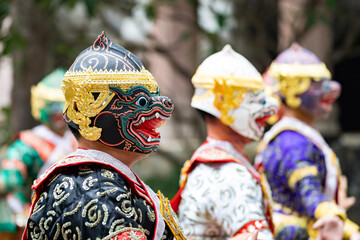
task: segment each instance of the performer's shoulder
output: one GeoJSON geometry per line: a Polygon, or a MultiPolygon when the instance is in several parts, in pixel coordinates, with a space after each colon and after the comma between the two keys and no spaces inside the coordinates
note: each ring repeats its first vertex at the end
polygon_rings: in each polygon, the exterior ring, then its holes
{"type": "Polygon", "coordinates": [[[285,130],[278,133],[278,134],[274,139],[274,141],[280,142],[285,146],[290,145],[297,145],[303,143],[305,144],[310,142],[310,140],[305,136],[301,133],[297,131],[291,130],[285,130]]]}

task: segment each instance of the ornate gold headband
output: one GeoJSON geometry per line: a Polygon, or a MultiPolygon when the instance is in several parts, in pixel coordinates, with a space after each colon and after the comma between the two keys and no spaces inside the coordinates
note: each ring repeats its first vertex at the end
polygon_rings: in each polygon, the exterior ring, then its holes
{"type": "Polygon", "coordinates": [[[93,70],[90,66],[87,70],[81,71],[67,71],[64,77],[64,82],[70,81],[77,85],[91,85],[96,88],[97,85],[101,89],[101,85],[111,86],[115,86],[119,88],[124,91],[128,90],[135,86],[143,86],[147,88],[151,93],[156,93],[158,85],[149,71],[144,68],[140,71],[118,70],[93,70]]]}
{"type": "Polygon", "coordinates": [[[79,131],[86,139],[94,141],[100,138],[101,134],[101,129],[96,127],[91,127],[89,126],[91,122],[90,118],[95,116],[106,107],[114,95],[109,89],[110,86],[119,88],[124,91],[127,91],[135,86],[142,86],[148,89],[152,93],[156,93],[158,90],[158,85],[149,71],[143,68],[141,71],[111,71],[106,70],[94,71],[91,67],[83,71],[67,71],[64,77],[62,87],[65,95],[66,103],[64,111],[67,111],[67,117],[79,126],[79,131]],[[93,93],[100,93],[95,100],[93,93]]]}
{"type": "Polygon", "coordinates": [[[261,77],[257,78],[241,78],[237,77],[232,74],[229,76],[219,76],[200,74],[197,72],[192,79],[192,82],[195,87],[210,89],[214,88],[216,80],[216,79],[220,79],[224,82],[225,82],[228,87],[248,88],[255,89],[264,89],[264,85],[262,81],[261,77]]]}
{"type": "Polygon", "coordinates": [[[269,70],[269,76],[277,78],[282,77],[301,78],[303,77],[312,78],[316,81],[317,81],[324,78],[331,78],[331,76],[330,71],[329,71],[324,63],[316,64],[303,64],[297,63],[289,64],[279,63],[273,62],[270,67],[269,70]]]}

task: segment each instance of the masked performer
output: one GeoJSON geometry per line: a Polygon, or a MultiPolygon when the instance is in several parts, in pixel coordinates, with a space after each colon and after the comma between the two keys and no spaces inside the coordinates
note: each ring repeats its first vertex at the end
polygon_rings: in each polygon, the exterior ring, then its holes
{"type": "Polygon", "coordinates": [[[5,158],[2,162],[0,174],[0,193],[2,197],[0,201],[0,239],[13,238],[17,227],[24,227],[27,219],[30,202],[31,183],[37,178],[39,172],[43,166],[52,163],[70,153],[75,149],[75,140],[70,131],[66,131],[68,127],[62,121],[62,114],[65,100],[60,87],[65,71],[61,69],[58,69],[47,76],[31,89],[31,100],[32,114],[35,119],[42,123],[30,130],[23,131],[19,133],[17,140],[12,143],[8,149],[5,158]]]}
{"type": "MultiPolygon", "coordinates": [[[[268,73],[278,83],[277,91],[283,103],[283,117],[265,135],[259,147],[261,153],[256,156],[256,164],[264,170],[271,187],[274,204],[274,212],[273,217],[276,228],[277,239],[304,239],[315,238],[317,234],[312,225],[316,220],[321,219],[316,225],[324,225],[320,228],[329,233],[337,229],[331,229],[331,223],[326,225],[328,219],[341,219],[345,221],[344,236],[348,238],[359,230],[357,225],[346,219],[345,210],[338,205],[337,198],[339,190],[338,185],[341,173],[338,160],[334,153],[314,126],[315,120],[327,116],[332,109],[332,105],[340,93],[340,84],[330,80],[330,73],[324,64],[312,53],[294,43],[290,48],[281,53],[270,66],[268,73]]],[[[331,239],[336,239],[333,234],[331,239]]],[[[320,231],[321,235],[325,233],[320,231]]]]}
{"type": "Polygon", "coordinates": [[[243,152],[246,144],[261,138],[264,130],[264,121],[277,110],[277,102],[273,99],[266,99],[261,76],[251,63],[227,45],[223,50],[208,57],[198,68],[192,79],[195,90],[191,105],[201,113],[207,128],[207,139],[184,165],[181,176],[180,190],[171,202],[174,210],[178,211],[179,220],[184,230],[185,235],[191,239],[226,239],[235,237],[242,233],[259,231],[259,239],[272,239],[271,224],[271,212],[265,180],[257,173],[243,152]]]}
{"type": "Polygon", "coordinates": [[[176,224],[177,219],[172,218],[174,215],[167,200],[161,194],[157,195],[132,172],[131,167],[137,161],[156,151],[160,142],[160,134],[155,130],[169,119],[173,111],[173,103],[168,97],[160,96],[158,85],[151,74],[134,54],[114,43],[103,32],[90,47],[81,52],[65,75],[62,85],[66,100],[63,119],[67,123],[77,139],[79,148],[55,164],[40,177],[34,184],[35,195],[27,225],[22,239],[45,239],[50,238],[69,239],[166,239],[181,238],[181,233],[176,224]]]}

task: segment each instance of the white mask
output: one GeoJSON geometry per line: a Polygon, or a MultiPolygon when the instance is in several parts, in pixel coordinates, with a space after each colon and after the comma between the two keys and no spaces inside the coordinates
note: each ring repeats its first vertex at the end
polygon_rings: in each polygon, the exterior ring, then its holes
{"type": "Polygon", "coordinates": [[[275,114],[279,106],[278,101],[274,98],[265,96],[265,93],[262,89],[256,92],[249,90],[246,95],[246,96],[242,102],[238,107],[233,109],[228,112],[228,115],[234,117],[234,122],[230,126],[232,129],[241,135],[256,141],[260,140],[264,132],[265,128],[265,120],[271,116],[271,115],[275,114]]]}

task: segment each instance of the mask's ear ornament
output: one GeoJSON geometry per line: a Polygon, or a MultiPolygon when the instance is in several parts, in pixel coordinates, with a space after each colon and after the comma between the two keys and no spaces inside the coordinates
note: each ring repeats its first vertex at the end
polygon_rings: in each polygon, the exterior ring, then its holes
{"type": "Polygon", "coordinates": [[[166,97],[160,97],[158,85],[149,71],[146,70],[140,60],[132,53],[111,41],[103,32],[93,44],[79,55],[65,75],[62,85],[66,100],[64,116],[64,121],[74,128],[78,130],[85,139],[93,141],[97,140],[108,146],[124,150],[145,153],[149,153],[155,151],[159,144],[160,135],[154,130],[171,116],[173,109],[172,101],[166,97]],[[137,131],[147,132],[147,139],[137,131]],[[139,125],[143,127],[135,127],[135,122],[139,125]],[[145,131],[143,126],[150,128],[145,131]],[[144,120],[141,125],[139,120],[144,120]],[[145,121],[149,125],[143,125],[145,121]],[[152,118],[161,119],[156,121],[152,118]]]}

